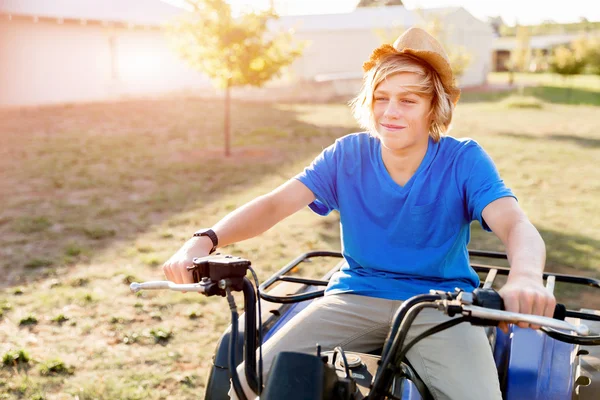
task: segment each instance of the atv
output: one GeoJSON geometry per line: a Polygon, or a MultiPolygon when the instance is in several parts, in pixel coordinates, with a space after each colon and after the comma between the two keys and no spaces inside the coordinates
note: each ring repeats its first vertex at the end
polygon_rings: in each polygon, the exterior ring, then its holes
{"type": "MultiPolygon", "coordinates": [[[[166,289],[227,297],[233,321],[217,344],[205,394],[207,400],[228,399],[230,384],[240,399],[247,399],[242,390],[236,368],[242,360],[246,363],[245,374],[249,386],[262,400],[337,400],[380,399],[427,400],[434,398],[405,357],[406,352],[419,340],[460,323],[485,326],[498,371],[503,399],[554,400],[600,400],[600,311],[587,309],[571,310],[558,303],[553,318],[515,313],[504,311],[503,301],[493,287],[499,276],[507,276],[510,268],[471,262],[471,266],[482,277],[480,287],[471,292],[458,291],[452,292],[434,291],[405,300],[398,310],[383,348],[368,354],[345,351],[340,347],[324,352],[316,345],[314,355],[282,351],[275,359],[265,386],[262,381],[262,365],[256,349],[313,300],[323,295],[330,277],[344,264],[342,260],[321,279],[312,279],[290,276],[304,264],[331,258],[342,258],[341,252],[315,251],[300,255],[259,286],[250,261],[239,257],[218,254],[196,259],[190,268],[196,284],[175,284],[166,280],[131,284],[131,290],[166,289]],[[417,315],[423,308],[434,308],[450,316],[460,316],[433,327],[406,344],[406,334],[417,315]],[[523,329],[511,324],[507,334],[496,327],[500,321],[529,323],[541,326],[541,330],[523,329]],[[244,321],[240,323],[232,291],[242,291],[244,296],[244,321]],[[249,269],[254,277],[255,286],[246,276],[249,269]]],[[[600,280],[573,275],[545,273],[546,288],[552,292],[557,281],[600,289],[600,280]]],[[[507,259],[506,254],[496,252],[469,250],[470,258],[507,259]]]]}

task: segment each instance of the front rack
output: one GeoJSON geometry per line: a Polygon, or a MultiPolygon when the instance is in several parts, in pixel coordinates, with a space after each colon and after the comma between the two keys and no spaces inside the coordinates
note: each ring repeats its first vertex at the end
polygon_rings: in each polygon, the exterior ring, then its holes
{"type": "MultiPolygon", "coordinates": [[[[340,269],[340,264],[331,270],[320,280],[287,276],[292,270],[304,262],[316,257],[343,258],[341,252],[323,251],[306,252],[293,260],[281,269],[259,287],[260,297],[264,300],[275,303],[284,304],[295,303],[314,299],[324,295],[324,290],[316,290],[295,294],[280,296],[271,295],[265,292],[278,282],[289,282],[309,286],[326,287],[332,275],[340,269]]],[[[547,287],[553,292],[555,282],[561,282],[588,286],[600,289],[600,280],[581,276],[546,272],[542,275],[547,283],[547,287]]],[[[498,275],[507,276],[511,269],[507,267],[494,266],[476,263],[470,263],[474,270],[479,273],[487,273],[479,286],[486,288],[491,288],[498,275]]],[[[468,251],[470,257],[476,257],[507,260],[507,254],[500,252],[473,250],[468,251]]],[[[600,316],[567,309],[565,316],[569,317],[600,321],[600,316]]]]}
{"type": "Polygon", "coordinates": [[[281,269],[270,278],[259,286],[260,296],[263,299],[275,303],[286,304],[299,302],[309,300],[320,297],[324,295],[324,290],[318,290],[299,294],[283,296],[275,296],[265,293],[272,285],[279,281],[286,282],[291,282],[305,285],[326,287],[329,283],[329,279],[339,268],[339,266],[333,269],[321,280],[291,277],[285,275],[302,263],[312,258],[321,257],[344,258],[340,252],[324,251],[314,251],[305,253],[293,260],[281,269]]]}

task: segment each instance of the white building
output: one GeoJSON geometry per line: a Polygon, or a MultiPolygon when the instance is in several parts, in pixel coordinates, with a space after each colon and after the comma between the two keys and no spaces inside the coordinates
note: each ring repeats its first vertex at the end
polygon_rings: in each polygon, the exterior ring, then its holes
{"type": "MultiPolygon", "coordinates": [[[[160,25],[185,11],[157,0],[0,0],[0,106],[12,106],[95,101],[186,91],[214,95],[215,91],[206,77],[188,67],[170,48],[160,25]]],[[[416,24],[422,24],[423,18],[436,14],[447,29],[446,35],[454,44],[464,46],[474,59],[459,82],[463,85],[478,85],[484,83],[490,70],[493,36],[492,28],[475,18],[462,8],[416,11],[407,10],[402,5],[377,8],[362,8],[349,13],[282,17],[272,28],[294,28],[297,39],[309,42],[304,55],[293,64],[291,76],[305,83],[328,85],[337,94],[346,95],[358,91],[363,63],[373,49],[381,44],[384,38],[391,42],[400,31],[416,24]]],[[[271,90],[291,82],[281,79],[268,85],[271,90]]],[[[237,95],[257,95],[258,90],[240,90],[237,95]]],[[[299,93],[291,89],[289,93],[299,93]]]]}
{"type": "Polygon", "coordinates": [[[170,49],[164,35],[160,29],[160,24],[181,13],[181,9],[156,0],[0,0],[0,106],[99,101],[108,100],[125,96],[135,96],[206,87],[210,85],[209,81],[200,74],[189,69],[170,49]]]}
{"type": "Polygon", "coordinates": [[[493,45],[495,38],[495,34],[491,25],[476,18],[462,7],[452,7],[450,8],[426,9],[416,12],[428,19],[436,18],[440,21],[443,28],[442,34],[446,42],[455,48],[464,48],[471,58],[470,62],[468,66],[459,81],[461,86],[476,86],[486,83],[488,73],[492,71],[492,61],[493,45]]]}

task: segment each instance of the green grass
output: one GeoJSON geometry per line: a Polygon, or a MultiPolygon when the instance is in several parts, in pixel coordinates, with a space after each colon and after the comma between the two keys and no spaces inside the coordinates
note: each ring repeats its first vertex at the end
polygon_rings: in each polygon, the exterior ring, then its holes
{"type": "MultiPolygon", "coordinates": [[[[570,88],[568,87],[584,89],[597,92],[600,91],[600,76],[596,75],[579,75],[571,76],[566,78],[560,74],[552,73],[514,73],[514,85],[535,85],[553,87],[570,88]]],[[[488,76],[488,81],[493,84],[508,83],[509,79],[509,73],[505,72],[493,73],[488,76]]]]}
{"type": "Polygon", "coordinates": [[[74,367],[66,365],[62,360],[58,358],[53,358],[55,359],[48,360],[41,363],[39,367],[40,376],[59,375],[70,375],[74,373],[74,367]]]}
{"type": "Polygon", "coordinates": [[[2,357],[2,363],[4,367],[10,367],[28,364],[30,360],[30,357],[26,351],[22,349],[18,350],[12,350],[5,353],[2,357]]]}
{"type": "MultiPolygon", "coordinates": [[[[163,279],[160,266],[197,228],[212,225],[230,211],[293,177],[334,139],[357,129],[345,104],[279,104],[236,102],[232,105],[234,145],[232,158],[222,158],[222,107],[220,101],[161,100],[0,111],[0,253],[1,290],[0,355],[24,348],[32,365],[25,376],[14,368],[0,368],[1,392],[10,399],[70,396],[82,399],[201,398],[215,343],[229,322],[226,300],[189,294],[153,292],[132,295],[128,288],[132,281],[163,279]]],[[[600,227],[596,205],[600,194],[596,165],[600,155],[597,102],[585,96],[596,87],[584,80],[581,87],[572,87],[571,101],[560,101],[567,88],[546,82],[554,91],[527,86],[521,95],[532,96],[527,90],[541,90],[535,97],[542,103],[542,108],[508,108],[500,101],[519,92],[464,93],[454,118],[453,135],[474,137],[486,148],[548,245],[548,269],[597,276],[600,263],[600,227]]],[[[225,251],[251,259],[262,281],[300,253],[317,249],[339,249],[338,216],[334,213],[322,219],[305,208],[259,237],[228,247],[225,251]]],[[[501,249],[498,239],[474,226],[471,248],[501,249]]],[[[297,274],[315,277],[332,267],[334,261],[307,263],[297,274]]],[[[598,306],[597,295],[583,299],[598,306]]]]}
{"type": "Polygon", "coordinates": [[[532,96],[526,96],[512,95],[502,100],[501,104],[508,108],[524,108],[539,109],[543,108],[544,103],[537,98],[532,96]]]}
{"type": "Polygon", "coordinates": [[[23,318],[19,321],[19,326],[28,326],[35,325],[38,323],[38,319],[33,315],[31,314],[23,318]]]}
{"type": "Polygon", "coordinates": [[[461,95],[461,103],[494,102],[502,101],[514,96],[525,97],[544,103],[572,105],[583,105],[600,106],[600,76],[594,75],[577,75],[566,79],[556,74],[515,74],[514,85],[508,87],[508,73],[494,73],[489,75],[488,82],[493,85],[499,85],[508,90],[494,91],[472,91],[467,88],[461,95]]]}

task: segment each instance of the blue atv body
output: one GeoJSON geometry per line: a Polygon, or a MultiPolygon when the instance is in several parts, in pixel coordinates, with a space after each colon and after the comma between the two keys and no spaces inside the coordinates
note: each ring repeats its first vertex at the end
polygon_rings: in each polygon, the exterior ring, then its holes
{"type": "MultiPolygon", "coordinates": [[[[600,346],[589,346],[561,341],[539,331],[512,326],[507,334],[495,327],[486,327],[496,363],[504,399],[511,400],[523,399],[532,400],[600,400],[600,346]]],[[[322,257],[342,257],[338,252],[310,252],[302,255],[288,264],[260,286],[263,323],[260,328],[263,343],[316,298],[321,297],[330,277],[340,268],[340,263],[320,280],[291,277],[289,271],[296,270],[304,262],[316,261],[322,257]]],[[[230,382],[228,362],[229,344],[231,333],[229,328],[221,338],[216,349],[206,391],[206,399],[216,400],[227,399],[230,382]]],[[[357,378],[359,389],[366,396],[369,390],[370,378],[375,375],[381,351],[375,351],[371,354],[346,353],[348,357],[357,358],[361,361],[351,372],[354,377],[367,377],[362,380],[357,378]]],[[[423,383],[408,365],[408,373],[395,385],[394,396],[406,400],[418,400],[431,398],[423,383]]],[[[600,332],[600,310],[569,311],[566,320],[575,325],[580,324],[583,317],[587,326],[594,332],[600,332]]],[[[482,275],[482,287],[491,287],[497,275],[508,275],[508,268],[472,263],[473,268],[482,275]]],[[[571,275],[545,274],[547,280],[572,283],[600,288],[600,281],[571,275]]],[[[240,323],[238,336],[234,347],[237,353],[236,360],[243,360],[244,325],[240,323]]],[[[471,256],[497,258],[506,258],[500,253],[470,251],[471,256]]]]}

